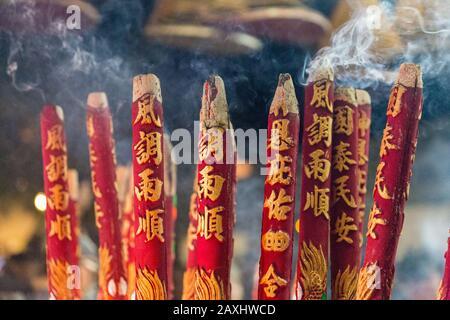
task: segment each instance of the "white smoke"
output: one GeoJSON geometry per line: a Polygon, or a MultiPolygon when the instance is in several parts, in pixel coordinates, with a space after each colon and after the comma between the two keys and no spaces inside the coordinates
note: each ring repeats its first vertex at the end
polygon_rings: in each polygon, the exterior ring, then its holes
{"type": "Polygon", "coordinates": [[[347,0],[348,4],[353,10],[351,19],[340,27],[332,36],[330,46],[321,49],[307,67],[307,74],[323,65],[331,65],[334,69],[338,83],[364,88],[376,86],[379,82],[390,83],[395,79],[395,71],[399,63],[404,62],[417,63],[421,65],[425,76],[435,77],[443,73],[450,65],[450,56],[448,52],[450,45],[450,0],[398,0],[396,6],[387,1],[379,1],[378,5],[363,5],[364,1],[347,0]]]}

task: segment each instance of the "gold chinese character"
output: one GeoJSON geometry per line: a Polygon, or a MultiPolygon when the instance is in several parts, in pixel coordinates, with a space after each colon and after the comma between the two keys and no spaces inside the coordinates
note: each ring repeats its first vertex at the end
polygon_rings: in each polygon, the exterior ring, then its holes
{"type": "Polygon", "coordinates": [[[98,229],[101,229],[102,227],[101,220],[104,216],[104,214],[102,210],[100,205],[96,202],[94,202],[95,221],[95,223],[98,229]]]}
{"type": "Polygon", "coordinates": [[[399,85],[394,88],[389,101],[387,111],[387,115],[395,117],[401,112],[401,108],[402,98],[407,89],[402,86],[399,85]]]}
{"type": "Polygon", "coordinates": [[[47,143],[45,147],[45,149],[50,150],[61,150],[65,152],[66,148],[63,137],[63,127],[60,125],[55,125],[47,131],[47,143]]]}
{"type": "Polygon", "coordinates": [[[349,165],[357,164],[355,160],[351,158],[353,154],[352,153],[349,149],[348,149],[350,145],[349,143],[345,143],[341,141],[340,140],[339,145],[335,146],[334,150],[333,161],[333,168],[339,171],[339,172],[343,172],[345,170],[349,170],[349,165]]]}
{"type": "Polygon", "coordinates": [[[213,201],[217,200],[221,194],[222,189],[225,179],[219,175],[210,174],[213,170],[213,166],[205,166],[200,172],[201,177],[202,177],[199,181],[199,187],[198,194],[200,198],[207,198],[213,201]]]}
{"type": "Polygon", "coordinates": [[[392,199],[392,197],[389,193],[385,185],[383,185],[385,179],[383,175],[383,170],[385,166],[385,162],[380,162],[377,168],[375,182],[375,188],[378,192],[380,196],[384,199],[388,200],[392,199]]]}
{"type": "Polygon", "coordinates": [[[388,125],[387,124],[383,132],[383,135],[381,143],[380,152],[380,157],[387,155],[388,151],[391,150],[397,150],[398,148],[393,142],[392,144],[392,140],[394,137],[392,133],[391,134],[392,127],[388,125]]]}
{"type": "Polygon", "coordinates": [[[359,138],[358,141],[358,163],[359,165],[363,165],[367,163],[369,159],[366,153],[366,143],[367,141],[363,138],[359,138]]]}
{"type": "Polygon", "coordinates": [[[95,132],[94,121],[94,117],[92,115],[88,115],[87,120],[86,127],[87,125],[87,134],[90,138],[94,136],[95,132]]]}
{"type": "Polygon", "coordinates": [[[329,188],[320,189],[315,184],[314,188],[314,192],[310,192],[306,193],[306,202],[303,210],[313,209],[313,213],[315,217],[322,215],[328,220],[330,219],[329,214],[329,196],[328,194],[330,190],[329,188]]]}
{"type": "Polygon", "coordinates": [[[386,225],[387,223],[388,222],[384,219],[377,217],[381,215],[381,211],[377,206],[375,202],[374,204],[371,211],[369,216],[368,227],[367,236],[372,238],[373,239],[377,239],[377,236],[375,232],[375,228],[379,225],[386,225]]]}
{"type": "Polygon", "coordinates": [[[138,113],[135,120],[133,124],[135,124],[139,122],[141,124],[153,124],[158,127],[161,127],[161,120],[157,114],[155,113],[154,106],[155,97],[151,95],[147,94],[142,98],[138,101],[138,113]]]}
{"type": "Polygon", "coordinates": [[[275,159],[269,161],[270,163],[270,167],[269,174],[267,178],[267,182],[271,185],[278,183],[286,185],[290,184],[292,178],[290,165],[292,162],[292,158],[288,156],[283,156],[277,153],[275,156],[275,159]]]}
{"type": "Polygon", "coordinates": [[[204,132],[200,139],[199,144],[199,159],[202,161],[209,157],[213,157],[217,161],[223,160],[223,153],[224,145],[223,140],[224,128],[210,128],[204,132]]]}
{"type": "Polygon", "coordinates": [[[270,146],[271,150],[284,151],[289,149],[293,144],[293,139],[289,135],[289,119],[281,119],[279,120],[275,120],[272,124],[271,136],[270,141],[270,146]]]}
{"type": "Polygon", "coordinates": [[[100,198],[102,197],[102,193],[98,185],[97,186],[96,177],[96,172],[94,171],[92,171],[91,175],[92,185],[93,193],[95,197],[96,198],[100,198]]]}
{"type": "Polygon", "coordinates": [[[313,88],[313,97],[311,103],[311,105],[315,107],[316,108],[326,108],[331,112],[333,112],[333,105],[329,98],[330,84],[330,82],[326,80],[322,80],[324,81],[319,81],[314,83],[313,88]]]}
{"type": "Polygon", "coordinates": [[[139,217],[139,225],[137,230],[136,235],[143,233],[145,233],[146,240],[149,241],[153,240],[155,237],[161,241],[159,242],[164,242],[164,222],[163,218],[158,215],[165,213],[163,209],[157,209],[155,210],[146,210],[144,217],[139,217]]]}
{"type": "Polygon", "coordinates": [[[198,215],[198,224],[197,235],[203,237],[207,240],[211,239],[214,236],[219,242],[223,242],[224,238],[223,233],[223,217],[219,213],[224,211],[226,209],[221,206],[210,209],[206,206],[204,206],[204,215],[198,215]]]}
{"type": "Polygon", "coordinates": [[[57,236],[58,240],[62,240],[66,238],[69,240],[72,240],[71,233],[70,215],[66,215],[62,216],[60,215],[56,215],[56,219],[51,221],[50,222],[50,231],[49,236],[51,237],[55,235],[57,236]]]}
{"type": "Polygon", "coordinates": [[[153,132],[147,133],[141,131],[139,132],[140,138],[139,140],[133,148],[136,152],[136,159],[139,164],[143,164],[148,162],[152,157],[156,165],[160,164],[162,160],[162,150],[161,145],[162,137],[161,133],[157,132],[153,132]]]}
{"type": "Polygon", "coordinates": [[[262,246],[265,251],[282,252],[286,250],[289,246],[290,242],[290,238],[288,234],[286,232],[280,231],[269,231],[263,235],[262,238],[262,246]]]}
{"type": "Polygon", "coordinates": [[[278,103],[273,104],[272,106],[274,106],[273,109],[271,108],[270,114],[274,114],[277,118],[278,116],[280,111],[282,111],[282,116],[284,116],[285,117],[288,113],[289,112],[287,107],[286,100],[284,99],[280,99],[282,100],[278,103]]]}
{"type": "Polygon", "coordinates": [[[370,128],[371,124],[371,120],[367,115],[365,111],[359,110],[358,126],[359,134],[360,137],[363,138],[365,137],[367,133],[370,128]]]}
{"type": "Polygon", "coordinates": [[[324,151],[318,149],[308,155],[312,159],[304,167],[305,173],[308,178],[312,177],[316,180],[320,180],[321,182],[325,182],[329,177],[330,173],[331,165],[330,161],[326,159],[324,151]]]}
{"type": "Polygon", "coordinates": [[[194,225],[190,224],[189,223],[188,230],[187,239],[186,241],[188,250],[191,251],[192,251],[195,249],[194,244],[194,242],[197,238],[197,231],[194,225]]]}
{"type": "Polygon", "coordinates": [[[334,203],[335,203],[341,199],[350,207],[352,208],[356,208],[357,206],[354,196],[351,194],[351,190],[347,188],[347,181],[349,180],[349,176],[342,176],[338,178],[334,181],[334,183],[336,192],[335,197],[336,197],[334,203]]]}
{"type": "Polygon", "coordinates": [[[275,190],[273,190],[269,198],[265,200],[264,205],[265,208],[268,208],[268,215],[269,219],[275,219],[279,221],[283,221],[287,219],[287,214],[291,209],[289,205],[293,203],[293,197],[287,195],[285,190],[281,189],[277,197],[275,190]]]}
{"type": "Polygon", "coordinates": [[[147,169],[137,175],[141,178],[141,180],[138,185],[139,186],[135,186],[135,192],[137,199],[141,201],[141,200],[150,201],[154,202],[160,199],[163,183],[160,179],[156,178],[150,178],[153,173],[152,169],[147,169]]]}
{"type": "Polygon", "coordinates": [[[265,293],[268,298],[272,298],[276,297],[276,292],[279,287],[283,287],[287,285],[287,281],[279,276],[275,273],[274,266],[271,264],[264,276],[261,278],[260,283],[261,285],[265,285],[264,290],[265,293]]]}
{"type": "Polygon", "coordinates": [[[358,170],[358,193],[363,194],[365,195],[367,192],[366,181],[367,183],[367,172],[363,170],[358,170]]]}
{"type": "Polygon", "coordinates": [[[63,186],[59,184],[55,185],[49,189],[50,193],[49,197],[48,198],[48,203],[49,207],[53,210],[56,210],[63,211],[67,209],[69,202],[69,196],[68,192],[64,190],[63,186]]]}
{"type": "Polygon", "coordinates": [[[311,146],[315,145],[323,141],[327,147],[331,146],[332,142],[332,127],[333,121],[332,117],[328,116],[320,116],[316,114],[313,114],[313,122],[306,130],[308,133],[308,141],[311,146]]]}
{"type": "Polygon", "coordinates": [[[344,241],[350,244],[354,242],[352,238],[348,236],[351,231],[356,231],[359,229],[358,228],[354,222],[354,218],[349,216],[348,216],[344,211],[341,216],[337,219],[335,225],[335,229],[332,233],[337,234],[338,237],[336,241],[338,243],[344,241]]]}
{"type": "Polygon", "coordinates": [[[343,106],[335,108],[334,119],[333,124],[334,122],[334,132],[338,134],[344,134],[348,136],[352,134],[354,130],[353,117],[354,110],[352,109],[348,106],[343,106]]]}
{"type": "Polygon", "coordinates": [[[67,177],[67,157],[64,155],[58,156],[50,155],[50,163],[45,167],[49,181],[54,182],[60,178],[66,181],[67,177]]]}

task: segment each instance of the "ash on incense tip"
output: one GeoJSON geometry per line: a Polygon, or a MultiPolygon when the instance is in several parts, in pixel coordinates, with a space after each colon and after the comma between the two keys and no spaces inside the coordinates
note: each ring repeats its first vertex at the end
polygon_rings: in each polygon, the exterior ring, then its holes
{"type": "Polygon", "coordinates": [[[87,100],[87,104],[89,107],[102,109],[107,108],[108,104],[108,100],[105,92],[94,92],[89,94],[87,100]]]}

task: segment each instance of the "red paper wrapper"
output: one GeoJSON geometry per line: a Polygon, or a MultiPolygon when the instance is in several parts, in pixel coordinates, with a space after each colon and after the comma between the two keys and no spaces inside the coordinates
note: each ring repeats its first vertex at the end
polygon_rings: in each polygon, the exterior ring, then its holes
{"type": "Polygon", "coordinates": [[[330,221],[331,176],[332,156],[332,137],[333,105],[334,97],[333,70],[323,68],[311,75],[305,90],[304,128],[302,149],[302,189],[300,207],[300,221],[299,244],[297,263],[296,299],[311,300],[326,299],[330,221]]]}
{"type": "Polygon", "coordinates": [[[358,169],[358,114],[356,94],[354,88],[339,88],[335,90],[333,121],[333,149],[331,199],[330,232],[330,253],[332,300],[353,300],[356,295],[357,284],[361,250],[359,243],[358,224],[359,218],[358,195],[358,186],[359,182],[358,169]]]}
{"type": "Polygon", "coordinates": [[[417,142],[419,121],[422,113],[422,89],[423,85],[420,67],[412,64],[401,64],[399,75],[395,85],[392,90],[387,110],[387,121],[380,149],[380,160],[377,170],[374,191],[374,203],[369,217],[365,260],[359,276],[357,298],[364,300],[385,300],[390,298],[394,275],[396,251],[404,219],[404,210],[408,195],[413,163],[417,142]]]}
{"type": "MultiPolygon", "coordinates": [[[[445,266],[443,278],[440,285],[437,297],[438,300],[450,300],[450,236],[448,239],[448,249],[445,255],[445,266]]],[[[449,232],[450,234],[450,229],[449,232]]]]}
{"type": "Polygon", "coordinates": [[[299,135],[299,123],[298,104],[293,83],[289,74],[281,74],[278,85],[269,113],[268,121],[267,164],[268,175],[265,180],[264,203],[262,222],[261,254],[259,270],[258,300],[290,300],[294,217],[296,182],[296,175],[299,135]]]}
{"type": "Polygon", "coordinates": [[[136,300],[167,300],[168,281],[167,270],[167,243],[169,235],[166,229],[166,220],[164,184],[164,165],[163,114],[162,99],[159,79],[153,74],[135,76],[133,83],[132,125],[133,135],[133,141],[132,145],[134,184],[135,241],[136,277],[136,300]]]}
{"type": "Polygon", "coordinates": [[[235,154],[233,136],[229,121],[228,108],[223,81],[220,77],[214,76],[205,82],[200,115],[200,130],[198,175],[198,216],[197,239],[197,269],[195,275],[195,300],[219,300],[230,299],[231,294],[230,277],[230,272],[233,242],[232,233],[235,216],[234,199],[236,177],[235,154]]]}
{"type": "Polygon", "coordinates": [[[358,194],[359,198],[358,202],[359,208],[358,226],[359,244],[362,249],[363,243],[364,220],[366,205],[367,182],[369,158],[370,142],[371,111],[371,99],[369,93],[363,90],[356,90],[356,93],[358,109],[358,173],[359,177],[358,194]]]}
{"type": "Polygon", "coordinates": [[[99,298],[106,300],[120,300],[126,298],[127,290],[127,284],[122,259],[121,232],[120,228],[118,196],[116,182],[116,168],[115,145],[113,135],[112,118],[108,106],[106,95],[102,93],[91,93],[88,98],[87,105],[87,131],[89,139],[89,149],[92,185],[95,203],[94,204],[97,226],[99,234],[99,298]]]}
{"type": "Polygon", "coordinates": [[[164,136],[164,147],[165,155],[164,162],[165,160],[164,168],[165,178],[164,185],[166,208],[165,206],[166,214],[166,224],[165,229],[168,236],[166,237],[167,243],[167,262],[168,284],[168,299],[173,299],[174,284],[173,271],[175,259],[175,228],[177,216],[176,191],[176,166],[174,162],[173,163],[171,157],[172,145],[169,137],[166,133],[164,136]]]}
{"type": "Polygon", "coordinates": [[[44,187],[47,200],[47,205],[45,218],[46,224],[47,248],[47,268],[49,295],[50,299],[63,300],[80,299],[80,270],[78,264],[78,255],[77,218],[74,201],[70,199],[68,181],[67,156],[66,138],[64,133],[63,112],[61,108],[53,105],[46,105],[40,113],[43,166],[44,187]]]}
{"type": "Polygon", "coordinates": [[[197,202],[198,198],[197,193],[198,188],[197,181],[197,177],[198,173],[196,171],[194,179],[193,190],[191,195],[190,202],[189,212],[188,214],[189,218],[189,222],[186,239],[187,258],[186,261],[186,270],[183,276],[183,287],[182,300],[195,300],[195,272],[197,268],[196,247],[197,234],[198,220],[198,209],[197,202]]]}

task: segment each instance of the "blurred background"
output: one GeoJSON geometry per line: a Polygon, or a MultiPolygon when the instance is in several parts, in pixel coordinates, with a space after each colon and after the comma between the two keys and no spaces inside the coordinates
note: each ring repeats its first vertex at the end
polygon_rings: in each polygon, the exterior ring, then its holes
{"type": "MultiPolygon", "coordinates": [[[[80,180],[79,194],[82,258],[82,288],[85,299],[95,298],[97,277],[97,237],[91,192],[84,104],[89,91],[106,91],[113,114],[118,163],[125,167],[131,162],[131,79],[135,74],[152,72],[160,77],[164,102],[166,127],[169,133],[178,128],[193,129],[198,116],[203,81],[211,74],[218,74],[224,79],[234,128],[266,129],[268,109],[275,90],[279,73],[289,72],[294,79],[300,106],[303,102],[303,88],[309,68],[326,61],[335,67],[338,84],[367,89],[372,96],[373,106],[369,190],[373,184],[389,91],[400,63],[405,61],[421,63],[424,73],[424,109],[409,202],[398,254],[396,281],[393,299],[434,299],[442,273],[450,220],[450,21],[450,2],[446,0],[360,0],[159,0],[90,0],[0,0],[0,299],[47,299],[47,286],[45,268],[45,231],[42,195],[43,187],[39,119],[39,113],[44,103],[58,104],[64,109],[70,168],[78,169],[80,180]],[[73,4],[80,8],[82,16],[80,28],[68,29],[66,8],[73,4]]],[[[233,299],[250,298],[258,260],[264,178],[260,176],[258,166],[241,164],[238,168],[237,221],[235,232],[235,255],[232,272],[233,299]]],[[[175,297],[180,297],[186,252],[185,244],[189,204],[195,165],[178,165],[175,280],[175,297]]],[[[370,197],[366,208],[372,207],[370,197]]]]}

